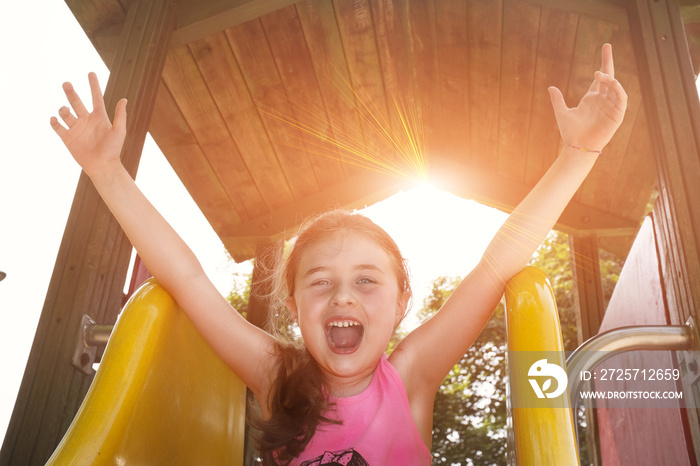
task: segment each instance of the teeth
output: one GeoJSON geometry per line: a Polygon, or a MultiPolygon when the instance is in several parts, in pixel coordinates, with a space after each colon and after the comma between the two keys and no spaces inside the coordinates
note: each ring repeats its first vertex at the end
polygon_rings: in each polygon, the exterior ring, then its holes
{"type": "Polygon", "coordinates": [[[341,321],[334,321],[329,323],[328,326],[331,327],[349,327],[360,326],[359,322],[348,320],[343,320],[341,321]]]}

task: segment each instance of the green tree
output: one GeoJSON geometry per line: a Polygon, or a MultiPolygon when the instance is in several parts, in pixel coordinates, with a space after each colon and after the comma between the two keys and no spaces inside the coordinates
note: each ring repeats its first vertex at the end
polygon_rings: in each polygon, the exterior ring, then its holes
{"type": "Polygon", "coordinates": [[[578,345],[576,310],[573,273],[571,265],[568,235],[557,231],[552,231],[545,239],[531,259],[529,265],[539,268],[548,278],[552,286],[559,315],[565,351],[573,351],[578,345]]]}
{"type": "Polygon", "coordinates": [[[252,279],[252,273],[233,273],[232,289],[227,297],[228,302],[245,318],[247,318],[248,306],[250,298],[252,279]]]}
{"type": "MultiPolygon", "coordinates": [[[[505,465],[506,438],[505,371],[505,331],[503,306],[500,304],[474,344],[448,374],[441,385],[435,400],[433,422],[433,465],[505,465]]],[[[439,277],[433,283],[430,295],[426,298],[418,315],[420,322],[427,320],[437,311],[460,282],[458,278],[439,277]]]]}

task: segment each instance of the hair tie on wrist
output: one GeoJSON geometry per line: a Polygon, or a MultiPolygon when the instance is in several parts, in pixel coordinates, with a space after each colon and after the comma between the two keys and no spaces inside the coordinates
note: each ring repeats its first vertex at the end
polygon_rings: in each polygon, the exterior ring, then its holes
{"type": "Polygon", "coordinates": [[[578,146],[566,143],[563,143],[563,146],[566,146],[576,150],[580,150],[580,151],[593,153],[602,154],[602,151],[596,150],[592,150],[580,147],[581,146],[578,146]]]}

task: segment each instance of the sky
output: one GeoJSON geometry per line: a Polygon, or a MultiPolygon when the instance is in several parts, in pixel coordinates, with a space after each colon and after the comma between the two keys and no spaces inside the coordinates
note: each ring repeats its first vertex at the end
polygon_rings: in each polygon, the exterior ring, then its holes
{"type": "MultiPolygon", "coordinates": [[[[66,102],[60,83],[71,80],[80,95],[89,96],[87,73],[95,70],[104,89],[109,73],[63,0],[37,0],[32,2],[5,2],[0,20],[0,39],[3,61],[0,84],[3,94],[0,126],[0,270],[8,275],[0,284],[0,439],[4,438],[27,360],[75,190],[80,170],[49,125],[49,119],[66,102]]],[[[399,193],[363,211],[393,236],[409,261],[415,295],[413,309],[419,308],[434,279],[440,275],[463,276],[475,265],[492,236],[506,218],[502,213],[440,191],[426,184],[410,191],[399,193]]],[[[178,180],[150,138],[146,143],[136,183],[194,251],[210,277],[222,294],[227,294],[231,287],[233,273],[251,271],[250,263],[236,265],[228,260],[223,246],[178,180]]]]}

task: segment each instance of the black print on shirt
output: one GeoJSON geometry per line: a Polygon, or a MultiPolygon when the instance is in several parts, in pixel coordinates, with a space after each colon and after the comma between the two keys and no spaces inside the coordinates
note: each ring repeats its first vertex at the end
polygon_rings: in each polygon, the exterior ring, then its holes
{"type": "Polygon", "coordinates": [[[357,452],[353,449],[333,452],[326,452],[315,459],[304,462],[301,466],[319,466],[323,465],[334,466],[370,466],[368,462],[357,452]]]}

